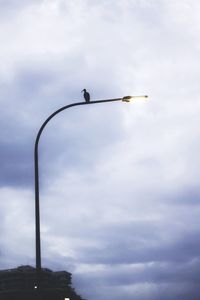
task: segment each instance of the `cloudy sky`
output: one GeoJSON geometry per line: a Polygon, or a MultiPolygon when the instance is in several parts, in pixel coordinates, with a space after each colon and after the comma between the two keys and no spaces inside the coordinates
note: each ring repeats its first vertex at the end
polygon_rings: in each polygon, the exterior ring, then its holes
{"type": "Polygon", "coordinates": [[[130,95],[149,94],[149,102],[123,103],[119,102],[75,107],[61,113],[53,119],[45,129],[39,146],[40,162],[42,265],[55,270],[67,270],[73,274],[73,286],[87,300],[133,300],[198,300],[200,293],[200,191],[199,187],[200,167],[200,128],[199,124],[200,106],[199,96],[200,58],[200,1],[194,0],[0,0],[0,99],[1,107],[0,126],[1,130],[0,147],[0,269],[11,268],[25,264],[35,265],[33,150],[35,137],[40,126],[51,113],[62,106],[82,100],[81,90],[87,87],[93,100],[115,98],[130,95]]]}

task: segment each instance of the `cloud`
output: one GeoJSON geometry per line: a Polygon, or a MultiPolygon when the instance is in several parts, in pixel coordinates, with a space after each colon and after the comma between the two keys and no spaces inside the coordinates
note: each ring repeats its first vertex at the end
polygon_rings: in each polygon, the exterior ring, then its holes
{"type": "Polygon", "coordinates": [[[81,90],[87,87],[93,99],[104,99],[130,95],[149,94],[149,102],[121,103],[85,106],[68,110],[53,119],[44,130],[39,146],[41,197],[42,264],[55,270],[65,269],[73,273],[75,288],[87,299],[154,299],[199,299],[198,279],[199,275],[199,182],[199,85],[199,4],[195,1],[165,1],[158,3],[154,1],[84,1],[46,0],[42,1],[0,1],[0,31],[1,53],[0,69],[1,133],[0,148],[1,154],[0,161],[1,233],[3,237],[0,247],[0,268],[9,268],[22,264],[34,264],[34,218],[33,153],[35,137],[41,125],[52,112],[69,103],[83,100],[81,90]]]}
{"type": "MultiPolygon", "coordinates": [[[[192,262],[183,266],[176,264],[171,265],[163,263],[156,263],[152,262],[145,264],[123,265],[118,265],[114,267],[103,268],[101,266],[89,271],[94,282],[98,288],[94,292],[94,296],[100,297],[100,292],[102,290],[107,300],[110,294],[118,299],[123,296],[130,300],[133,294],[142,299],[158,299],[161,297],[169,297],[174,299],[183,297],[185,299],[190,295],[192,295],[193,299],[198,299],[197,296],[199,292],[198,282],[194,283],[193,278],[192,279],[193,284],[190,283],[190,272],[195,273],[195,269],[198,273],[196,266],[196,262],[192,262]],[[116,279],[116,272],[121,275],[116,279]]],[[[86,284],[88,279],[86,274],[81,284],[86,284]]],[[[87,274],[87,265],[83,272],[87,274]]]]}
{"type": "Polygon", "coordinates": [[[2,268],[14,267],[21,264],[33,264],[34,242],[33,238],[34,230],[34,213],[34,202],[33,193],[27,189],[13,188],[13,189],[5,187],[0,189],[0,193],[2,201],[0,206],[1,216],[1,234],[3,238],[0,245],[1,252],[0,263],[2,268]]]}

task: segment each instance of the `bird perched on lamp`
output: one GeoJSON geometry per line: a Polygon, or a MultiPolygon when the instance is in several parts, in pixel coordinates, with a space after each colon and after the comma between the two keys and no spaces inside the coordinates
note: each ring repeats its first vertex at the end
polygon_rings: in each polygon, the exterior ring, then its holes
{"type": "Polygon", "coordinates": [[[85,90],[87,89],[84,89],[80,92],[84,92],[84,98],[86,102],[90,102],[90,94],[85,90]]]}

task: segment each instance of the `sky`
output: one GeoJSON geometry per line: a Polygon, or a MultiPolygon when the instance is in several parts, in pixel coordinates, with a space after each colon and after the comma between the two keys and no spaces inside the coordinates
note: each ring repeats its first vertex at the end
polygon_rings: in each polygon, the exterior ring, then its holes
{"type": "Polygon", "coordinates": [[[200,293],[200,191],[199,187],[200,167],[200,128],[199,124],[200,104],[200,21],[199,16],[200,4],[197,0],[0,0],[0,99],[1,107],[0,126],[1,130],[0,147],[0,269],[14,268],[20,265],[35,265],[34,184],[33,150],[36,135],[42,123],[53,112],[63,106],[84,100],[81,90],[85,88],[89,91],[92,100],[118,98],[128,95],[149,95],[149,101],[121,102],[79,106],[62,112],[53,119],[44,130],[39,146],[40,192],[42,256],[42,266],[55,270],[67,270],[73,274],[73,286],[82,297],[89,300],[161,300],[198,300],[200,293]]]}

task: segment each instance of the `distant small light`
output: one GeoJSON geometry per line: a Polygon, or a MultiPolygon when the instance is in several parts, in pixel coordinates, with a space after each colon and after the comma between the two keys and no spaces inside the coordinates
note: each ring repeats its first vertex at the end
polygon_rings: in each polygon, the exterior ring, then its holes
{"type": "Polygon", "coordinates": [[[37,285],[36,286],[35,284],[34,289],[37,289],[37,285]]]}
{"type": "Polygon", "coordinates": [[[70,298],[64,298],[64,300],[70,300],[70,298]]]}

